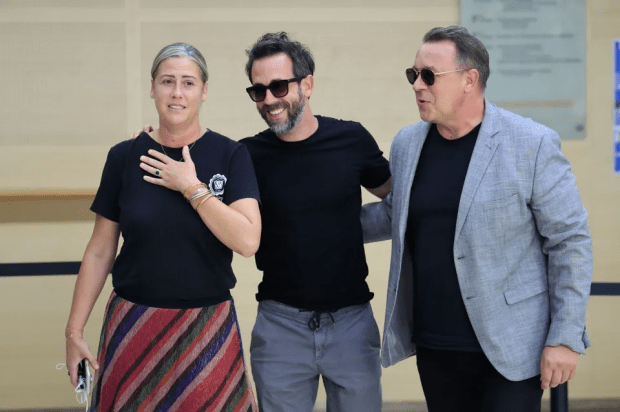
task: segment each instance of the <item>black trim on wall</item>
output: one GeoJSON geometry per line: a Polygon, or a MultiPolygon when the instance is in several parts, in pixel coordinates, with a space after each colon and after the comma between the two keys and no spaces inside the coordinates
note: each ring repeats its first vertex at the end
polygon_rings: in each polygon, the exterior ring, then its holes
{"type": "Polygon", "coordinates": [[[0,264],[0,277],[17,276],[36,276],[59,275],[73,275],[78,273],[81,262],[53,262],[31,263],[16,263],[0,264]]]}
{"type": "MultiPolygon", "coordinates": [[[[0,264],[0,277],[21,276],[37,276],[60,275],[74,275],[78,273],[81,262],[52,262],[30,263],[10,263],[0,264]]],[[[602,282],[594,282],[591,287],[591,296],[620,296],[620,283],[602,282]]]]}
{"type": "Polygon", "coordinates": [[[591,295],[596,296],[620,296],[620,283],[609,283],[593,282],[591,286],[591,295]]]}

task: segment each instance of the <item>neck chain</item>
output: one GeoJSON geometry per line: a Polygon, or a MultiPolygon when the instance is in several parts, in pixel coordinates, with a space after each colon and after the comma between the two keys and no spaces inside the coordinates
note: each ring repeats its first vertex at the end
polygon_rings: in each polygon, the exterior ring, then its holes
{"type": "MultiPolygon", "coordinates": [[[[166,152],[163,145],[160,143],[159,143],[162,150],[165,155],[169,157],[173,160],[176,160],[174,159],[166,153],[166,152]]],[[[191,150],[195,144],[198,139],[192,143],[189,147],[189,151],[191,151],[191,150]]],[[[181,159],[178,160],[181,162],[183,162],[183,155],[181,155],[181,159]]]]}

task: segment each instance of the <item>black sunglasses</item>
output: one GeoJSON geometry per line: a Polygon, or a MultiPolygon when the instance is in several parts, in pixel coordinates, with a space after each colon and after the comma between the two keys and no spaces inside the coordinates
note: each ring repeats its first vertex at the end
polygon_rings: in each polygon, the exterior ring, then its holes
{"type": "Polygon", "coordinates": [[[267,89],[269,89],[271,93],[274,97],[279,98],[283,97],[287,95],[289,87],[288,88],[289,83],[293,82],[297,82],[301,81],[304,77],[295,77],[290,79],[280,80],[273,80],[267,87],[261,84],[257,84],[250,87],[246,88],[246,90],[250,97],[254,102],[260,102],[264,101],[266,97],[267,89]]]}
{"type": "Polygon", "coordinates": [[[423,82],[428,86],[432,86],[434,83],[437,76],[469,70],[465,69],[443,72],[435,73],[431,70],[427,68],[423,68],[420,70],[413,68],[406,68],[406,75],[409,82],[412,86],[420,75],[423,82]]]}

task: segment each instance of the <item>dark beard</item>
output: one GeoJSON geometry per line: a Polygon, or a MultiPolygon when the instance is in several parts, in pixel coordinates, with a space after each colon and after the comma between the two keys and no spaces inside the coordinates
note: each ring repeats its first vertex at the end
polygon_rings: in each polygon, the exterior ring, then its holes
{"type": "Polygon", "coordinates": [[[261,116],[265,121],[273,132],[277,134],[290,133],[299,122],[305,108],[305,104],[303,100],[303,95],[301,89],[300,89],[298,94],[300,98],[291,105],[287,102],[282,101],[272,105],[265,105],[259,112],[261,116]],[[283,123],[272,122],[267,115],[268,112],[280,108],[284,108],[288,114],[288,119],[283,123]]]}

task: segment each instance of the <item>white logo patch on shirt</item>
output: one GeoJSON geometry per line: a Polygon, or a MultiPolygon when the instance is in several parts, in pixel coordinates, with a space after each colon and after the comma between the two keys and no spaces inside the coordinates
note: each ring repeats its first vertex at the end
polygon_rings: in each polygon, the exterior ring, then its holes
{"type": "Polygon", "coordinates": [[[213,194],[215,196],[220,200],[222,200],[227,179],[224,175],[219,174],[215,174],[210,180],[209,185],[209,189],[213,194]]]}

